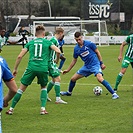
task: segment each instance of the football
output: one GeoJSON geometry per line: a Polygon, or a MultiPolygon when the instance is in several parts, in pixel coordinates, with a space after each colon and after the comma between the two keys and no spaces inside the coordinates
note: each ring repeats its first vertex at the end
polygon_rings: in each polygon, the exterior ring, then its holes
{"type": "Polygon", "coordinates": [[[93,91],[96,96],[98,96],[102,94],[102,88],[99,86],[97,86],[93,88],[93,91]]]}

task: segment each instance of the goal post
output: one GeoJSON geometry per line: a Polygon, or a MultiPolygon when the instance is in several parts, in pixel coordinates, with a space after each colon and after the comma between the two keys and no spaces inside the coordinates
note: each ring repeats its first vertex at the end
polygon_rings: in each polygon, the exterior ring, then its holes
{"type": "Polygon", "coordinates": [[[65,38],[63,39],[65,39],[70,43],[72,42],[68,41],[69,39],[73,42],[71,43],[75,42],[74,40],[74,36],[73,36],[76,31],[79,31],[83,33],[84,39],[92,41],[100,46],[103,45],[109,45],[109,41],[107,28],[106,21],[94,20],[72,20],[66,21],[68,20],[62,21],[57,21],[53,20],[55,21],[33,21],[33,34],[35,37],[35,29],[37,25],[44,25],[46,32],[49,32],[54,34],[56,26],[57,27],[62,27],[64,29],[65,33],[65,38]]]}

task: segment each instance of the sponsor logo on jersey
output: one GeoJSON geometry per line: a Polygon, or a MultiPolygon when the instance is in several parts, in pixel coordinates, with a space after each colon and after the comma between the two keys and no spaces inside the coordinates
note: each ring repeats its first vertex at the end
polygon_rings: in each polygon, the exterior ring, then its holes
{"type": "Polygon", "coordinates": [[[83,58],[84,57],[87,56],[89,53],[89,51],[86,51],[80,54],[83,58]]]}

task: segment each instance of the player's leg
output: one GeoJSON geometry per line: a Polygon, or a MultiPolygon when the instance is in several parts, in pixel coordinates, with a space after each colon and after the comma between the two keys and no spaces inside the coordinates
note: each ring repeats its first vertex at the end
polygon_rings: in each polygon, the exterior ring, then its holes
{"type": "Polygon", "coordinates": [[[75,73],[72,77],[69,84],[68,91],[67,92],[63,92],[63,91],[59,93],[63,96],[67,95],[65,96],[71,96],[72,94],[72,92],[76,84],[76,81],[81,78],[85,76],[82,75],[77,73],[75,73]]]}
{"type": "Polygon", "coordinates": [[[49,63],[49,69],[48,67],[49,72],[49,76],[52,77],[52,80],[48,83],[47,88],[47,93],[49,93],[53,87],[54,85],[54,83],[53,78],[59,76],[60,75],[57,67],[55,63],[53,64],[54,63],[49,63]]]}
{"type": "Polygon", "coordinates": [[[16,105],[19,101],[24,91],[26,90],[27,86],[26,86],[22,84],[21,83],[19,90],[18,88],[17,92],[14,97],[12,101],[12,103],[10,109],[5,113],[11,115],[13,114],[13,111],[16,105]]]}
{"type": "Polygon", "coordinates": [[[48,84],[47,87],[47,93],[49,93],[53,87],[55,83],[54,82],[52,79],[48,84]]]}
{"type": "Polygon", "coordinates": [[[112,94],[112,99],[116,99],[120,97],[114,92],[114,91],[108,81],[104,80],[103,75],[102,77],[102,73],[97,73],[96,76],[97,80],[104,86],[105,86],[108,91],[112,94]]]}
{"type": "Polygon", "coordinates": [[[62,55],[61,54],[60,59],[61,59],[60,64],[58,68],[60,70],[61,70],[65,62],[66,58],[62,55]]]}
{"type": "Polygon", "coordinates": [[[41,72],[36,72],[36,73],[38,80],[38,84],[42,85],[41,86],[40,100],[41,102],[41,109],[40,113],[41,115],[48,114],[48,112],[46,110],[47,96],[47,90],[46,86],[48,82],[48,73],[47,72],[43,72],[39,71],[41,72]]]}
{"type": "Polygon", "coordinates": [[[74,74],[71,79],[69,84],[68,91],[59,93],[63,96],[71,96],[72,94],[72,92],[76,84],[76,81],[81,78],[89,76],[91,73],[90,74],[88,68],[85,67],[87,66],[84,66],[78,70],[77,73],[74,74]]]}
{"type": "Polygon", "coordinates": [[[17,87],[16,83],[10,70],[8,66],[8,65],[4,59],[3,60],[4,65],[2,66],[3,72],[3,74],[2,79],[3,79],[5,83],[8,88],[9,91],[8,92],[4,98],[4,107],[7,107],[8,106],[8,102],[13,98],[16,93],[18,88],[17,87]]]}
{"type": "Polygon", "coordinates": [[[4,100],[4,107],[7,107],[8,106],[8,102],[13,98],[16,93],[18,88],[14,79],[9,80],[11,81],[5,81],[6,86],[10,89],[9,90],[7,94],[5,95],[4,100]]]}
{"type": "Polygon", "coordinates": [[[122,79],[124,74],[125,74],[128,67],[130,63],[129,61],[124,59],[122,63],[122,68],[120,72],[117,76],[114,89],[116,92],[118,90],[118,86],[120,83],[122,79]]]}
{"type": "Polygon", "coordinates": [[[45,106],[46,108],[47,96],[47,90],[46,86],[42,86],[41,89],[40,99],[41,101],[41,109],[40,113],[41,115],[48,114],[48,111],[47,113],[45,106]]]}
{"type": "Polygon", "coordinates": [[[67,102],[63,101],[60,96],[60,80],[61,82],[60,76],[56,76],[58,77],[53,78],[54,84],[55,82],[54,87],[56,95],[56,99],[55,103],[56,103],[59,104],[57,103],[67,104],[67,102]]]}
{"type": "Polygon", "coordinates": [[[12,101],[12,103],[10,109],[5,113],[11,115],[13,114],[13,111],[16,105],[19,101],[23,93],[26,89],[28,86],[29,85],[30,85],[35,77],[35,75],[33,71],[29,69],[26,69],[26,70],[23,75],[21,79],[21,83],[19,89],[18,88],[17,92],[14,97],[12,101]]]}

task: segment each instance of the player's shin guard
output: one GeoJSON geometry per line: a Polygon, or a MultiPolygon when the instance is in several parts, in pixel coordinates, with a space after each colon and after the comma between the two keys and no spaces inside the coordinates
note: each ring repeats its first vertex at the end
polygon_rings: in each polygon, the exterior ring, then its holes
{"type": "Polygon", "coordinates": [[[56,95],[56,97],[60,97],[60,83],[59,82],[55,82],[55,86],[54,87],[56,95]]]}
{"type": "Polygon", "coordinates": [[[47,90],[48,89],[44,88],[42,90],[41,88],[41,93],[40,97],[41,103],[41,107],[45,107],[46,106],[47,98],[47,90]]]}
{"type": "Polygon", "coordinates": [[[115,85],[114,90],[116,90],[117,92],[118,86],[120,83],[122,79],[123,75],[121,72],[120,72],[117,77],[116,80],[116,81],[115,85]]]}
{"type": "Polygon", "coordinates": [[[54,82],[51,80],[48,84],[47,88],[47,92],[48,94],[54,85],[54,82]]]}
{"type": "Polygon", "coordinates": [[[14,97],[12,103],[11,107],[14,108],[20,99],[22,95],[23,91],[19,89],[18,88],[17,92],[14,97]]]}
{"type": "Polygon", "coordinates": [[[73,89],[75,86],[76,82],[74,82],[71,80],[69,84],[68,92],[72,93],[73,89]]]}
{"type": "Polygon", "coordinates": [[[114,91],[110,85],[106,80],[103,80],[101,83],[105,86],[108,91],[112,94],[114,93],[114,91]]]}

